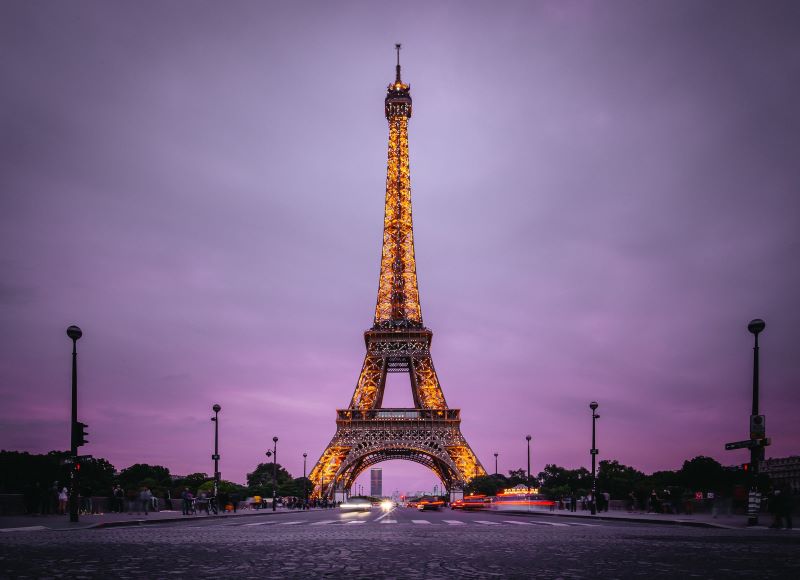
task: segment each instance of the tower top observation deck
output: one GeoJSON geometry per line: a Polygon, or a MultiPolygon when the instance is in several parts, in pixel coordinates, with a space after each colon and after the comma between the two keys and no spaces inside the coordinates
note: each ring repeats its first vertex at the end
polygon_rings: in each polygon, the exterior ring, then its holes
{"type": "Polygon", "coordinates": [[[412,111],[412,100],[410,94],[410,85],[402,82],[401,77],[400,52],[401,48],[401,44],[396,44],[395,48],[397,52],[396,77],[394,83],[387,86],[387,95],[385,99],[385,112],[387,119],[397,116],[403,116],[410,119],[412,111]]]}

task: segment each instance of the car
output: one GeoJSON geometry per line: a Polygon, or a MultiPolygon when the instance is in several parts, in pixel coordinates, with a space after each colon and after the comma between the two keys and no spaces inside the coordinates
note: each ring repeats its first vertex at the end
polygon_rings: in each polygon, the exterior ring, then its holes
{"type": "Polygon", "coordinates": [[[340,504],[340,509],[347,511],[370,511],[372,508],[372,504],[370,500],[363,498],[351,498],[346,501],[340,504]]]}
{"type": "Polygon", "coordinates": [[[484,495],[468,495],[459,500],[452,502],[451,509],[473,510],[480,509],[487,509],[492,499],[484,495]]]}
{"type": "Polygon", "coordinates": [[[444,502],[438,498],[432,497],[427,497],[425,498],[421,498],[417,504],[417,509],[420,511],[433,510],[437,510],[443,506],[444,502]]]}

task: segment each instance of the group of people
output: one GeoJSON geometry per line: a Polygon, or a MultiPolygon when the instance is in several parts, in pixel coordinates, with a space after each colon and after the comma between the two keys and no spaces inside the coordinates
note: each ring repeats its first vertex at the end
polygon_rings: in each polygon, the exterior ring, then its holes
{"type": "Polygon", "coordinates": [[[241,499],[239,493],[229,493],[220,491],[217,496],[201,490],[196,497],[187,487],[181,492],[182,508],[182,515],[193,515],[200,511],[205,511],[208,516],[212,513],[217,514],[221,511],[225,512],[228,511],[236,513],[241,499]]]}
{"type": "MultiPolygon", "coordinates": [[[[159,498],[146,486],[142,486],[138,491],[134,490],[125,491],[118,483],[112,490],[111,503],[110,510],[114,513],[122,513],[126,511],[131,514],[134,510],[139,514],[143,511],[146,516],[151,511],[159,511],[159,498]]],[[[165,505],[166,509],[171,509],[171,498],[168,490],[164,495],[165,505]]]]}
{"type": "MultiPolygon", "coordinates": [[[[64,515],[69,513],[70,490],[58,481],[54,481],[51,486],[47,487],[38,482],[25,491],[25,507],[27,513],[45,515],[53,514],[64,515]]],[[[91,497],[91,492],[87,489],[82,489],[78,494],[79,501],[78,508],[82,513],[93,513],[91,497]]]]}

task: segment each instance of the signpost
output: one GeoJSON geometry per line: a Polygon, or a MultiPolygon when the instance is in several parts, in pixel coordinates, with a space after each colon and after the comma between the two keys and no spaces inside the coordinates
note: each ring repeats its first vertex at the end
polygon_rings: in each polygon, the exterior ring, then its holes
{"type": "Polygon", "coordinates": [[[735,442],[725,443],[725,450],[732,450],[746,448],[752,449],[760,447],[765,447],[771,444],[771,438],[764,438],[762,439],[754,439],[744,440],[735,442]]]}

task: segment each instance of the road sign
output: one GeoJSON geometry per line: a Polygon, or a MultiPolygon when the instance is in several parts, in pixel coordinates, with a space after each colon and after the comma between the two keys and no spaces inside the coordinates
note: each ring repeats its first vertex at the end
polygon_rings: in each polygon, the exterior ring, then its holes
{"type": "Polygon", "coordinates": [[[760,446],[763,447],[769,446],[771,443],[771,438],[765,438],[763,439],[752,439],[728,443],[725,444],[725,450],[732,450],[744,448],[756,448],[760,446]]]}
{"type": "Polygon", "coordinates": [[[758,443],[754,440],[745,440],[741,441],[727,443],[725,445],[725,450],[731,450],[745,448],[751,448],[758,443]]]}
{"type": "Polygon", "coordinates": [[[211,459],[214,460],[218,460],[220,459],[220,455],[216,454],[212,454],[211,459]]]}

